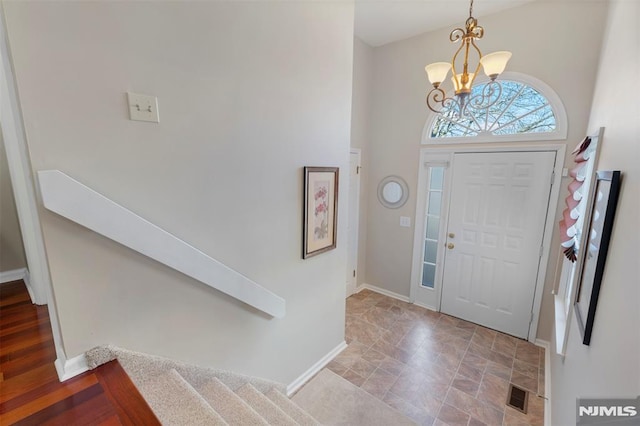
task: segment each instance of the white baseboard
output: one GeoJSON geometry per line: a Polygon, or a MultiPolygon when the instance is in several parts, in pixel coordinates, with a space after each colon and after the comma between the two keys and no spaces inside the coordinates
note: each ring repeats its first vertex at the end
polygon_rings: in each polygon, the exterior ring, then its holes
{"type": "Polygon", "coordinates": [[[551,426],[551,395],[550,358],[551,354],[550,353],[551,348],[550,346],[550,342],[545,340],[540,339],[536,339],[535,344],[545,349],[545,392],[544,425],[547,426],[551,426]]]}
{"type": "Polygon", "coordinates": [[[26,268],[21,268],[8,271],[0,272],[0,284],[19,280],[24,279],[26,273],[27,275],[28,273],[26,268]]]}
{"type": "Polygon", "coordinates": [[[84,354],[82,354],[68,360],[64,360],[61,358],[56,359],[55,366],[60,382],[63,382],[67,380],[85,372],[89,370],[86,358],[84,354]]]}
{"type": "Polygon", "coordinates": [[[346,341],[343,341],[338,345],[295,380],[287,386],[286,392],[289,397],[299,389],[316,374],[347,347],[346,341]]]}
{"type": "Polygon", "coordinates": [[[367,289],[386,296],[399,300],[404,302],[411,303],[409,298],[405,296],[399,294],[379,287],[369,284],[363,283],[356,290],[357,293],[365,289],[367,289]]]}

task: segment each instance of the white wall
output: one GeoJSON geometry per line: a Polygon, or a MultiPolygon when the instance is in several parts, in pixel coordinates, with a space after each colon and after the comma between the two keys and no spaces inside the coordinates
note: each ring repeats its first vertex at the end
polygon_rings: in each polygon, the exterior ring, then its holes
{"type": "Polygon", "coordinates": [[[337,250],[302,261],[302,166],[340,166],[348,176],[353,50],[353,5],[348,3],[236,2],[5,2],[6,20],[33,168],[61,170],[196,247],[286,299],[288,315],[282,320],[271,319],[235,300],[44,210],[41,217],[66,355],[70,358],[96,345],[110,344],[289,383],[343,340],[346,255],[347,179],[341,179],[337,250]],[[126,90],[159,96],[160,124],[128,121],[126,90]]]}
{"type": "Polygon", "coordinates": [[[13,193],[8,167],[7,157],[1,132],[0,135],[0,272],[6,272],[27,267],[24,250],[13,193]]]}
{"type": "MultiPolygon", "coordinates": [[[[424,97],[431,88],[424,72],[424,66],[431,62],[451,60],[456,46],[449,42],[449,33],[452,28],[447,28],[374,49],[375,63],[374,91],[371,124],[371,171],[368,188],[369,200],[367,248],[367,278],[369,283],[409,297],[419,158],[421,134],[429,113],[424,97]],[[384,177],[391,174],[399,175],[408,182],[410,189],[409,201],[401,209],[389,210],[380,205],[375,195],[378,182],[384,177]],[[400,228],[399,216],[412,217],[412,228],[400,228]]],[[[507,70],[528,74],[542,80],[554,89],[562,100],[567,111],[569,124],[568,143],[573,148],[585,135],[602,31],[605,2],[549,2],[545,1],[531,3],[478,19],[485,30],[485,37],[478,43],[482,51],[509,50],[514,53],[507,70]]],[[[555,262],[553,258],[549,265],[539,326],[539,337],[548,340],[553,316],[551,291],[555,262]]],[[[551,244],[558,245],[557,236],[551,244]]]]}
{"type": "Polygon", "coordinates": [[[357,38],[354,38],[353,87],[351,133],[351,147],[361,149],[361,171],[360,175],[361,183],[360,195],[359,236],[358,266],[357,284],[366,283],[367,218],[369,191],[367,191],[368,180],[370,175],[370,141],[371,137],[370,130],[370,119],[372,102],[374,63],[373,62],[373,48],[357,38]]]}
{"type": "Polygon", "coordinates": [[[640,304],[638,253],[640,234],[638,230],[640,182],[640,126],[638,122],[640,103],[637,96],[629,91],[628,82],[636,80],[640,70],[640,33],[636,24],[640,9],[638,1],[612,1],[608,17],[589,125],[589,129],[594,133],[601,126],[605,127],[598,170],[622,170],[622,186],[597,307],[590,346],[583,345],[576,321],[573,315],[564,361],[558,356],[552,356],[551,371],[552,425],[575,424],[576,397],[608,398],[623,397],[634,398],[640,394],[640,333],[637,328],[640,323],[640,304]]]}

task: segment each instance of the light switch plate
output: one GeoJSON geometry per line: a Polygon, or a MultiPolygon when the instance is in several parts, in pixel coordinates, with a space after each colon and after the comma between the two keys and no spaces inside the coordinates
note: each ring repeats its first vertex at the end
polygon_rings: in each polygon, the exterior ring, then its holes
{"type": "Polygon", "coordinates": [[[127,92],[127,96],[130,115],[130,120],[153,122],[159,123],[159,118],[157,97],[148,95],[127,92]]]}
{"type": "Polygon", "coordinates": [[[400,219],[400,226],[403,227],[410,227],[411,225],[411,218],[409,217],[401,216],[400,219]]]}

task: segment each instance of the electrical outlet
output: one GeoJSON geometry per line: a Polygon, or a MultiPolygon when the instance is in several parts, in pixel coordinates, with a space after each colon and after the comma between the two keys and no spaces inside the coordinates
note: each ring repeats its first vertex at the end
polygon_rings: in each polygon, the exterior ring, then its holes
{"type": "Polygon", "coordinates": [[[153,122],[159,123],[159,118],[157,97],[148,95],[127,92],[128,103],[130,115],[130,120],[153,122]]]}

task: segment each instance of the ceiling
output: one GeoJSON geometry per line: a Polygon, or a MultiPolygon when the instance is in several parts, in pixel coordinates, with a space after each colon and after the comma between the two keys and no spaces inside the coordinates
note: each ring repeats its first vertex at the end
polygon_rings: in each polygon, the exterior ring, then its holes
{"type": "MultiPolygon", "coordinates": [[[[465,21],[469,13],[469,0],[355,0],[355,33],[358,38],[371,46],[375,47],[414,36],[425,32],[460,24],[465,21]]],[[[518,6],[534,0],[476,0],[474,4],[473,15],[477,18],[503,10],[518,6]]]]}

